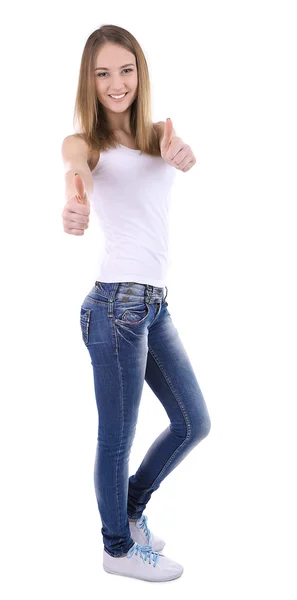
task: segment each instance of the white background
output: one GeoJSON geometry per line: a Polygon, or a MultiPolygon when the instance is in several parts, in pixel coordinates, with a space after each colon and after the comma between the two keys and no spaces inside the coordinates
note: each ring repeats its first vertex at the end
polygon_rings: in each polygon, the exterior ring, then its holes
{"type": "MultiPolygon", "coordinates": [[[[202,600],[296,599],[296,333],[296,105],[296,6],[294,2],[235,1],[175,2],[81,2],[73,1],[54,5],[30,2],[10,4],[2,18],[1,45],[2,161],[1,184],[1,284],[1,518],[1,596],[7,600],[22,598],[50,600],[105,598],[130,598],[134,592],[145,598],[181,597],[188,592],[202,600]],[[192,147],[198,163],[187,173],[177,172],[172,197],[171,265],[168,282],[168,306],[193,365],[213,423],[209,436],[164,480],[146,509],[150,529],[167,541],[163,553],[185,566],[181,579],[161,585],[106,574],[102,568],[102,540],[93,480],[97,427],[97,415],[90,358],[81,338],[79,319],[80,305],[94,283],[97,235],[95,218],[83,237],[69,236],[63,231],[61,214],[65,203],[64,172],[60,146],[65,136],[73,133],[73,112],[81,55],[88,36],[103,24],[116,24],[130,30],[145,51],[151,77],[153,122],[171,117],[177,133],[192,147]]],[[[168,424],[167,415],[149,387],[145,383],[129,470],[133,474],[151,443],[168,424]]]]}

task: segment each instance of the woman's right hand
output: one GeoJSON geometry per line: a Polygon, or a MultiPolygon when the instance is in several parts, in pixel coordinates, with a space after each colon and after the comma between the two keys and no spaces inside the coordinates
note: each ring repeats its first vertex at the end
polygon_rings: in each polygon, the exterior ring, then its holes
{"type": "Polygon", "coordinates": [[[83,235],[86,228],[88,228],[90,209],[90,201],[82,178],[77,172],[74,176],[74,186],[76,190],[75,194],[69,198],[62,213],[64,232],[75,235],[83,235]]]}

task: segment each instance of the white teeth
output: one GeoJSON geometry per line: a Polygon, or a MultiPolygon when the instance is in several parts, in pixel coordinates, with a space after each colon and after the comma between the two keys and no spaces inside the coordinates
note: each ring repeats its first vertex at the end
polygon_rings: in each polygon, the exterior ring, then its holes
{"type": "Polygon", "coordinates": [[[123,98],[124,97],[126,93],[123,94],[119,96],[116,96],[110,95],[111,97],[116,99],[123,98]]]}

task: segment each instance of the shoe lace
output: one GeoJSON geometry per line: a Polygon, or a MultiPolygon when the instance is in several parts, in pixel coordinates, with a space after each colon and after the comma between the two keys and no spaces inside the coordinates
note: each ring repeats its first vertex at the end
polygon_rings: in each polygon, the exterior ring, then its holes
{"type": "Polygon", "coordinates": [[[137,555],[139,552],[139,555],[142,559],[144,563],[148,560],[149,564],[151,564],[151,559],[154,564],[155,567],[158,560],[160,552],[156,552],[152,550],[152,546],[148,545],[141,545],[135,542],[133,546],[130,549],[127,554],[127,558],[131,558],[135,553],[137,555]]]}
{"type": "Polygon", "coordinates": [[[147,536],[148,544],[149,546],[150,542],[151,534],[149,529],[147,525],[147,516],[143,515],[140,519],[136,521],[136,528],[143,528],[146,535],[147,536]]]}

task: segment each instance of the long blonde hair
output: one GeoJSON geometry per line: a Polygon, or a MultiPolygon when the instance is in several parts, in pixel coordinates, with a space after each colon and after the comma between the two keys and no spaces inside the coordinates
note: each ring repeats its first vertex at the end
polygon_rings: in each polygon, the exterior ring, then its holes
{"type": "Polygon", "coordinates": [[[160,151],[157,133],[152,123],[150,81],[147,62],[141,47],[133,35],[127,30],[115,25],[103,25],[89,36],[86,43],[82,54],[74,112],[74,117],[78,122],[80,131],[75,134],[84,139],[90,148],[102,151],[116,147],[118,141],[115,135],[110,129],[101,104],[97,96],[94,78],[95,61],[99,48],[107,42],[114,43],[122,46],[135,55],[138,77],[138,94],[131,107],[130,127],[137,147],[143,152],[155,156],[160,156],[160,151]]]}

